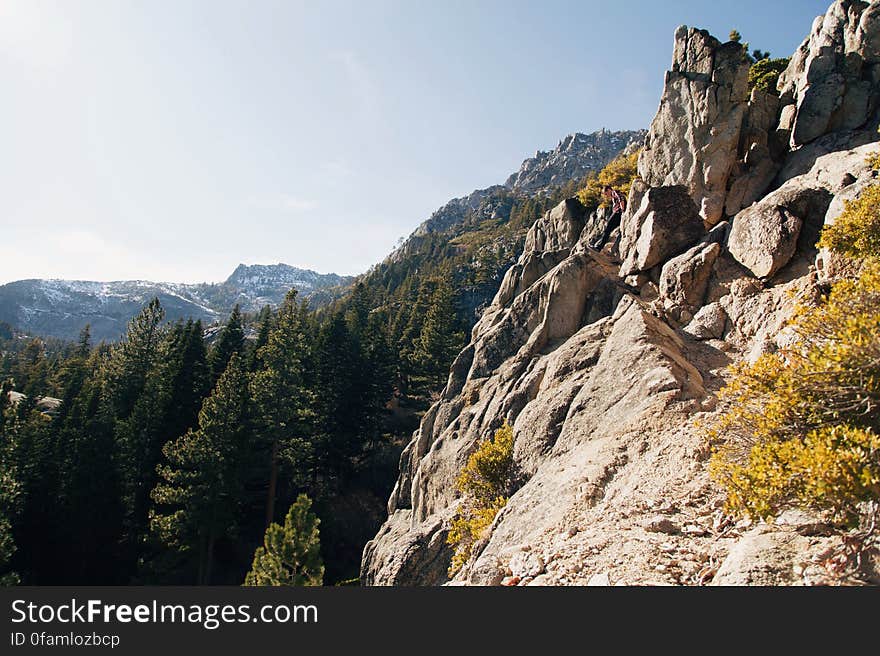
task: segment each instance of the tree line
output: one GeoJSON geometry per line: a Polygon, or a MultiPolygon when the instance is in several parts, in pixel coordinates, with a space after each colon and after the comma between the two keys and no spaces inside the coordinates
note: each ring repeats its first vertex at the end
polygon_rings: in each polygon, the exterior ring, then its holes
{"type": "Polygon", "coordinates": [[[355,287],[345,304],[317,315],[292,290],[278,310],[261,312],[249,339],[238,307],[209,345],[200,321],[166,322],[161,304],[155,298],[132,321],[120,342],[93,346],[86,327],[78,342],[47,354],[43,340],[31,339],[24,348],[6,348],[0,371],[0,480],[0,577],[29,584],[241,584],[246,577],[258,548],[263,549],[300,495],[306,495],[321,523],[320,549],[329,582],[356,577],[361,550],[384,518],[384,504],[395,476],[401,436],[388,429],[388,406],[402,370],[438,385],[462,336],[451,312],[449,283],[434,282],[410,314],[406,368],[392,332],[392,319],[376,306],[364,284],[355,287]],[[44,397],[60,400],[47,413],[44,397]]]}

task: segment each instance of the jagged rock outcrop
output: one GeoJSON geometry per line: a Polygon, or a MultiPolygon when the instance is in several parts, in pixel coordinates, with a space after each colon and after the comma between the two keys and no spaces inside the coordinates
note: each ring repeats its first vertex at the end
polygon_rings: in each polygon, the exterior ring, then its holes
{"type": "Polygon", "coordinates": [[[814,21],[810,35],[796,51],[786,71],[781,75],[779,85],[783,119],[778,127],[789,134],[792,147],[806,144],[828,133],[856,129],[864,126],[876,112],[880,99],[880,8],[876,2],[865,2],[858,0],[845,0],[834,3],[826,14],[814,21]]]}
{"type": "Polygon", "coordinates": [[[758,89],[752,89],[747,110],[744,117],[737,156],[730,174],[724,205],[724,215],[732,216],[758,199],[771,184],[779,170],[782,153],[785,149],[776,130],[779,107],[779,100],[777,96],[758,89]]]}
{"type": "Polygon", "coordinates": [[[638,165],[639,176],[650,187],[682,185],[687,188],[705,221],[713,225],[721,220],[727,191],[727,185],[736,157],[749,98],[748,81],[748,63],[739,44],[731,42],[723,44],[703,30],[681,26],[676,30],[672,68],[667,72],[659,110],[652,123],[638,165]]]}
{"type": "MultiPolygon", "coordinates": [[[[711,422],[728,365],[786,346],[792,337],[785,327],[799,299],[817,299],[823,290],[816,263],[819,229],[836,217],[843,202],[877,180],[864,159],[880,145],[864,142],[866,130],[828,132],[834,121],[809,144],[788,152],[788,137],[778,140],[774,104],[740,88],[741,70],[731,47],[698,30],[677,30],[674,65],[640,165],[643,178],[632,185],[630,208],[622,223],[619,248],[592,249],[595,229],[574,203],[562,203],[532,226],[523,252],[453,366],[439,401],[427,412],[401,459],[400,477],[389,501],[389,520],[363,553],[362,580],[365,584],[435,584],[447,582],[450,554],[445,535],[458,503],[453,481],[479,443],[507,420],[514,430],[514,457],[522,481],[453,582],[472,584],[805,584],[833,582],[834,576],[817,565],[828,546],[828,538],[815,532],[815,520],[795,516],[775,525],[736,523],[723,512],[721,493],[710,481],[705,464],[711,451],[699,422],[711,422]],[[766,147],[773,177],[739,160],[745,152],[766,147]],[[729,192],[749,174],[746,191],[731,202],[732,222],[722,222],[729,192]],[[710,117],[720,120],[720,131],[709,128],[710,117]]],[[[880,36],[855,3],[838,0],[828,12],[866,26],[852,52],[866,51],[880,36]]]]}
{"type": "Polygon", "coordinates": [[[709,226],[733,216],[763,196],[768,189],[804,172],[818,156],[874,141],[880,103],[880,61],[876,42],[880,12],[876,3],[840,0],[814,22],[812,32],[796,52],[778,84],[779,96],[747,87],[748,64],[737,43],[721,43],[706,32],[684,26],[676,30],[672,68],[667,72],[663,95],[639,160],[639,176],[650,186],[685,185],[709,226]],[[788,150],[819,141],[813,149],[791,158],[788,150]]]}

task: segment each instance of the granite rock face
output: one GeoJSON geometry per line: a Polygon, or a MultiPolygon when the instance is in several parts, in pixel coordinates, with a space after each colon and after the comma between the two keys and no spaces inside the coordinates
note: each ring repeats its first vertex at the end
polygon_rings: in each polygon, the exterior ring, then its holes
{"type": "Polygon", "coordinates": [[[839,0],[832,4],[827,13],[814,21],[810,34],[795,53],[787,69],[780,78],[779,87],[783,118],[779,128],[789,133],[792,147],[804,145],[830,132],[848,131],[863,127],[875,116],[880,99],[880,4],[857,0],[839,0]]]}
{"type": "MultiPolygon", "coordinates": [[[[706,435],[696,422],[711,422],[716,411],[715,393],[725,384],[727,366],[788,345],[785,327],[799,298],[818,298],[829,278],[850,274],[815,249],[821,227],[837,218],[844,202],[878,181],[864,159],[880,145],[864,126],[832,117],[812,142],[789,151],[790,132],[780,131],[778,114],[796,122],[803,91],[792,71],[783,83],[801,89],[780,102],[748,92],[733,48],[698,30],[681,28],[676,32],[674,64],[639,166],[617,245],[594,249],[599,217],[585,217],[573,201],[562,202],[531,227],[524,249],[452,367],[445,389],[424,417],[402,457],[398,482],[389,500],[389,519],[364,552],[362,580],[365,584],[576,585],[657,584],[793,584],[830,582],[815,566],[828,542],[809,533],[813,520],[793,518],[777,525],[733,525],[723,512],[721,493],[708,478],[706,435]],[[514,457],[522,481],[463,567],[450,579],[446,531],[459,503],[453,482],[471,453],[506,420],[514,429],[514,457]]],[[[866,62],[877,39],[872,16],[876,4],[837,1],[822,22],[845,27],[819,31],[833,52],[859,52],[866,62]]]]}
{"type": "Polygon", "coordinates": [[[744,118],[748,108],[748,63],[739,44],[731,42],[723,44],[703,30],[681,26],[675,34],[672,68],[667,72],[659,109],[652,122],[638,165],[639,176],[651,187],[684,185],[695,202],[703,219],[713,225],[722,219],[728,182],[736,160],[744,118]]]}

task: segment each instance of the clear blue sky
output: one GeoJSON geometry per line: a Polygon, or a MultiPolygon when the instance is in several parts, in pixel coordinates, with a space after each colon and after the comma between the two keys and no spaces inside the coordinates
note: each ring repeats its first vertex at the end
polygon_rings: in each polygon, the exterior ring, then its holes
{"type": "Polygon", "coordinates": [[[286,263],[325,272],[356,274],[382,259],[395,244],[448,199],[501,181],[535,150],[552,148],[567,132],[647,127],[656,110],[677,24],[704,27],[723,39],[735,26],[751,44],[780,56],[790,55],[831,0],[748,0],[735,3],[677,0],[660,2],[464,0],[320,2],[229,1],[0,0],[0,283],[30,276],[108,280],[130,278],[194,282],[224,280],[238,263],[286,263]]]}

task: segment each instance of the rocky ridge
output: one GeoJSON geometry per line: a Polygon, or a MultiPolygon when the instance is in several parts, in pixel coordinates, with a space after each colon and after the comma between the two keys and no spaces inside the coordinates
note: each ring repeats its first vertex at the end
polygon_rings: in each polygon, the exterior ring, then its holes
{"type": "MultiPolygon", "coordinates": [[[[722,512],[721,496],[705,469],[711,446],[696,422],[711,422],[727,365],[782,347],[791,338],[785,327],[797,301],[818,297],[823,285],[842,273],[834,260],[814,247],[823,224],[834,221],[844,203],[877,181],[865,158],[877,150],[880,3],[837,0],[814,25],[778,83],[779,97],[747,89],[747,65],[734,44],[720,42],[704,31],[681,26],[675,33],[673,59],[656,117],[650,128],[621,227],[599,251],[591,245],[603,215],[584,216],[578,203],[566,200],[531,227],[521,258],[509,269],[495,298],[473,330],[470,342],[455,361],[439,401],[429,409],[401,458],[399,478],[388,504],[389,518],[364,551],[361,580],[367,585],[748,584],[812,584],[836,581],[824,564],[833,540],[814,517],[789,511],[772,525],[735,522],[722,512]],[[514,458],[523,480],[465,566],[449,581],[448,525],[458,505],[453,483],[469,454],[506,419],[514,428],[514,458]]],[[[880,582],[877,562],[866,562],[860,580],[880,582]]]]}
{"type": "Polygon", "coordinates": [[[301,269],[284,264],[270,265],[248,265],[240,264],[226,281],[215,284],[207,283],[193,284],[153,282],[140,280],[105,282],[58,280],[23,280],[0,285],[0,320],[8,323],[27,334],[74,339],[86,324],[90,324],[93,340],[115,340],[124,333],[128,322],[154,297],[158,297],[169,320],[191,318],[201,320],[207,324],[224,319],[237,303],[243,311],[256,312],[266,305],[277,306],[290,289],[294,288],[317,305],[327,290],[350,283],[353,278],[301,269]]]}
{"type": "MultiPolygon", "coordinates": [[[[480,209],[486,200],[499,192],[508,191],[533,196],[582,178],[592,171],[599,171],[610,161],[632,144],[640,144],[646,135],[644,130],[614,132],[603,129],[590,134],[576,133],[563,137],[552,151],[537,151],[533,157],[524,160],[518,171],[510,175],[504,184],[477,190],[464,197],[453,199],[436,211],[414,231],[413,236],[418,237],[433,232],[441,232],[466,220],[470,214],[480,209]]],[[[491,209],[486,218],[493,218],[491,209]]]]}

